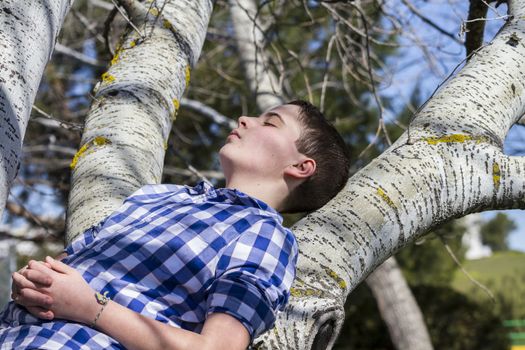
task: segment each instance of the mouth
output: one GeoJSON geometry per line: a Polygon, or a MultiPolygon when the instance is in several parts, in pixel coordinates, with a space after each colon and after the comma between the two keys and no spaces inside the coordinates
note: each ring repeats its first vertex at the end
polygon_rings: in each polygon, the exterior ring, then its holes
{"type": "Polygon", "coordinates": [[[239,138],[239,139],[241,138],[237,131],[235,130],[234,130],[228,135],[228,139],[235,138],[239,138]]]}

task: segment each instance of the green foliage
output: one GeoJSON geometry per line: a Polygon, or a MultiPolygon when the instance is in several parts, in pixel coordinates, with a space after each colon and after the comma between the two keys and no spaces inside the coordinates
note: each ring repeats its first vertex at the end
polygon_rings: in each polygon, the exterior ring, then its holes
{"type": "Polygon", "coordinates": [[[345,310],[346,318],[340,334],[333,350],[386,350],[395,349],[390,339],[387,327],[382,320],[375,300],[372,294],[365,284],[360,284],[349,296],[345,305],[345,310]]]}
{"type": "Polygon", "coordinates": [[[462,294],[448,287],[438,286],[416,286],[412,290],[420,306],[430,333],[431,339],[435,349],[462,350],[479,350],[508,349],[510,344],[507,336],[507,332],[503,325],[503,318],[494,311],[490,304],[477,302],[462,294]]]}
{"type": "Polygon", "coordinates": [[[508,237],[511,231],[513,231],[516,227],[515,223],[504,213],[498,213],[494,218],[490,220],[482,226],[480,231],[483,244],[488,245],[493,251],[497,251],[508,250],[508,237]]]}
{"type": "Polygon", "coordinates": [[[505,319],[525,319],[525,272],[522,270],[525,265],[525,254],[519,252],[507,251],[493,254],[491,257],[475,260],[466,261],[463,266],[476,280],[485,285],[491,290],[495,297],[496,301],[494,303],[487,294],[478,287],[473,284],[466,276],[459,271],[456,271],[452,284],[455,289],[467,295],[472,299],[484,304],[490,305],[494,310],[494,312],[500,315],[505,319]]]}
{"type": "Polygon", "coordinates": [[[396,254],[396,258],[406,278],[410,285],[448,285],[452,280],[457,266],[445,248],[444,242],[449,246],[459,260],[463,260],[464,251],[461,245],[460,237],[465,232],[465,228],[461,225],[459,221],[451,221],[438,228],[432,233],[429,233],[423,240],[409,245],[396,254]]]}
{"type": "MultiPolygon", "coordinates": [[[[423,313],[435,349],[460,350],[478,350],[509,349],[509,341],[507,337],[507,331],[503,326],[503,319],[497,315],[489,304],[475,301],[460,293],[446,286],[437,286],[422,285],[411,288],[423,313]]],[[[345,306],[346,314],[345,323],[334,349],[339,350],[389,350],[394,348],[390,340],[386,327],[382,321],[374,299],[371,292],[362,284],[350,295],[345,306]]]]}

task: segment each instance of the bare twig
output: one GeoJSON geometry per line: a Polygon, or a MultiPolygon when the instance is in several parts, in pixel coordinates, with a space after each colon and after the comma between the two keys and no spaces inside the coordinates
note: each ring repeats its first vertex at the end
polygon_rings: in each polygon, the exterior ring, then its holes
{"type": "Polygon", "coordinates": [[[117,6],[114,6],[109,13],[104,23],[104,28],[103,35],[106,49],[112,58],[115,54],[114,49],[112,48],[110,40],[111,25],[118,11],[118,10],[117,6]]]}
{"type": "Polygon", "coordinates": [[[472,277],[466,270],[462,265],[448,244],[442,240],[443,243],[446,250],[458,267],[465,275],[471,282],[483,290],[491,299],[495,304],[496,300],[493,293],[484,285],[472,277]]]}
{"type": "Polygon", "coordinates": [[[184,169],[175,167],[165,166],[163,170],[163,175],[172,175],[170,176],[176,175],[189,177],[198,176],[195,174],[199,174],[207,178],[219,180],[223,180],[224,176],[222,172],[218,171],[209,170],[199,171],[193,171],[188,169],[184,169]]]}
{"type": "Polygon", "coordinates": [[[99,0],[89,0],[91,4],[92,4],[100,8],[106,9],[107,10],[111,10],[113,9],[113,5],[110,3],[105,1],[99,0]]]}
{"type": "Polygon", "coordinates": [[[71,57],[79,61],[88,65],[93,66],[97,68],[101,68],[105,66],[104,65],[100,63],[97,59],[87,56],[80,52],[74,50],[60,43],[56,43],[55,48],[55,52],[71,57]]]}
{"type": "Polygon", "coordinates": [[[214,122],[218,124],[226,126],[232,129],[236,127],[237,123],[233,120],[225,116],[214,109],[203,103],[198,101],[185,98],[181,98],[181,105],[183,108],[187,108],[192,110],[206,117],[210,118],[214,122]]]}
{"type": "Polygon", "coordinates": [[[392,143],[385,125],[384,120],[383,113],[384,115],[384,109],[375,87],[373,79],[372,66],[370,59],[370,43],[368,39],[369,37],[368,26],[366,17],[362,10],[356,5],[352,3],[352,5],[359,13],[362,19],[365,32],[366,36],[365,35],[366,43],[366,56],[368,63],[367,67],[371,86],[373,94],[379,110],[379,123],[388,144],[389,145],[393,144],[392,143]]]}
{"type": "Polygon", "coordinates": [[[402,0],[402,3],[410,9],[412,13],[419,17],[422,21],[426,23],[441,33],[447,36],[458,44],[463,45],[463,41],[462,41],[453,33],[449,32],[442,28],[429,18],[421,13],[411,2],[406,0],[402,0]]]}
{"type": "Polygon", "coordinates": [[[90,33],[93,37],[94,37],[100,42],[104,42],[104,41],[103,37],[99,34],[97,30],[96,31],[97,23],[95,22],[91,23],[83,14],[76,10],[72,10],[72,12],[73,16],[79,20],[90,33]]]}
{"type": "Polygon", "coordinates": [[[324,106],[326,90],[327,85],[328,81],[328,75],[331,57],[331,53],[333,44],[336,38],[335,36],[336,35],[332,36],[328,44],[326,56],[325,61],[325,73],[323,78],[323,82],[321,92],[320,109],[322,113],[324,110],[324,106]]]}
{"type": "Polygon", "coordinates": [[[58,129],[56,128],[61,128],[74,131],[81,132],[83,128],[81,124],[63,121],[60,120],[47,113],[33,104],[33,109],[45,118],[32,118],[31,120],[47,127],[53,128],[58,129]]]}
{"type": "MultiPolygon", "coordinates": [[[[143,6],[135,0],[119,0],[120,4],[125,7],[126,11],[130,14],[129,18],[119,5],[116,0],[111,0],[119,12],[123,17],[138,34],[143,40],[145,38],[145,34],[142,33],[130,19],[135,12],[141,12],[138,10],[142,10],[143,6]]],[[[144,15],[146,13],[144,8],[144,15]]]]}

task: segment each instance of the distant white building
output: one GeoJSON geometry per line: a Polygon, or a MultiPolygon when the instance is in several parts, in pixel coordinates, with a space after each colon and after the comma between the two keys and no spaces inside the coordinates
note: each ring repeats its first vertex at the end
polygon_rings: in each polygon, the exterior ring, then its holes
{"type": "Polygon", "coordinates": [[[463,222],[466,228],[466,230],[462,238],[462,244],[466,249],[465,258],[469,260],[482,258],[487,257],[492,255],[492,251],[490,247],[482,244],[480,229],[484,221],[480,213],[475,213],[466,216],[463,218],[463,222]]]}

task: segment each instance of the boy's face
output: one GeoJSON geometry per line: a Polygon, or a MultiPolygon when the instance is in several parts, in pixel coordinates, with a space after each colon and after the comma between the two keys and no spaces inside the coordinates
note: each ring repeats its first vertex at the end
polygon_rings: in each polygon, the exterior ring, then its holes
{"type": "Polygon", "coordinates": [[[298,152],[295,143],[300,137],[302,126],[298,119],[301,107],[294,105],[281,105],[265,112],[258,117],[241,116],[238,121],[238,127],[231,132],[219,153],[221,163],[227,182],[232,175],[238,173],[251,176],[255,179],[262,176],[268,179],[283,178],[286,167],[295,165],[303,156],[298,152]]]}

